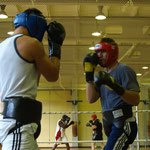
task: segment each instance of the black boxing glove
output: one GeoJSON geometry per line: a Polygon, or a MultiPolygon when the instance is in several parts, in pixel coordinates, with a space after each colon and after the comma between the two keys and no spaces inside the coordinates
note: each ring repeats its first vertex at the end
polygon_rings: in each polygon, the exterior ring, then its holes
{"type": "Polygon", "coordinates": [[[88,123],[93,124],[93,121],[91,120],[88,121],[90,122],[88,123]]]}
{"type": "Polygon", "coordinates": [[[74,124],[74,121],[70,121],[69,125],[70,125],[74,124]]]}
{"type": "Polygon", "coordinates": [[[75,123],[73,122],[75,121],[72,121],[67,125],[69,126],[75,123]]]}
{"type": "Polygon", "coordinates": [[[88,127],[91,127],[91,124],[90,123],[86,123],[87,128],[88,127]]]}
{"type": "Polygon", "coordinates": [[[84,58],[83,61],[83,65],[85,73],[86,82],[90,83],[90,82],[94,81],[94,72],[95,68],[99,61],[99,59],[96,53],[89,53],[91,54],[87,54],[84,58]]]}
{"type": "Polygon", "coordinates": [[[125,91],[125,89],[118,83],[117,83],[111,75],[103,71],[101,71],[97,74],[99,75],[96,75],[94,81],[95,79],[94,83],[96,88],[98,88],[103,84],[107,85],[107,86],[113,90],[119,95],[123,95],[125,91]]]}
{"type": "Polygon", "coordinates": [[[70,120],[70,117],[68,117],[66,118],[67,124],[68,124],[70,120]]]}
{"type": "Polygon", "coordinates": [[[47,27],[48,38],[49,50],[49,54],[50,58],[52,56],[54,56],[60,59],[61,57],[61,47],[65,38],[66,34],[65,30],[62,24],[59,23],[55,21],[54,21],[50,23],[49,24],[47,27]]]}

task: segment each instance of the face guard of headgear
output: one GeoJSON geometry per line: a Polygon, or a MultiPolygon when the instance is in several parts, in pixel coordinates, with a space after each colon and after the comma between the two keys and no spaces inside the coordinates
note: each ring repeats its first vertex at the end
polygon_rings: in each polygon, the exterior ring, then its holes
{"type": "Polygon", "coordinates": [[[69,123],[70,119],[71,118],[66,115],[63,115],[62,118],[62,120],[67,121],[65,122],[69,123]]]}
{"type": "Polygon", "coordinates": [[[47,28],[47,23],[45,18],[37,15],[35,14],[28,14],[24,12],[25,13],[23,13],[16,15],[15,20],[14,18],[14,22],[15,28],[16,28],[20,26],[25,26],[28,30],[29,33],[31,37],[33,37],[37,39],[38,39],[41,43],[45,32],[47,28]]]}
{"type": "Polygon", "coordinates": [[[102,50],[105,50],[107,53],[107,58],[106,63],[102,65],[100,64],[102,67],[107,67],[114,63],[118,58],[118,48],[117,44],[113,44],[101,42],[100,42],[96,44],[95,47],[95,52],[97,53],[102,50]]]}
{"type": "Polygon", "coordinates": [[[91,116],[92,120],[96,120],[97,119],[97,115],[95,114],[94,114],[91,116]]]}

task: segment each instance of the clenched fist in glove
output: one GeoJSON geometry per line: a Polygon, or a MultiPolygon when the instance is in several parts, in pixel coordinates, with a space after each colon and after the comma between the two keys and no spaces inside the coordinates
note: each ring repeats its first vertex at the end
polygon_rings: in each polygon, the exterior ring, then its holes
{"type": "Polygon", "coordinates": [[[48,38],[49,50],[49,54],[50,58],[52,56],[54,56],[60,59],[61,57],[61,47],[65,38],[66,34],[65,30],[62,24],[59,23],[55,21],[54,21],[50,23],[49,24],[47,28],[48,38]]]}
{"type": "Polygon", "coordinates": [[[90,123],[86,123],[87,128],[88,127],[91,127],[91,124],[90,123]]]}
{"type": "Polygon", "coordinates": [[[90,83],[88,82],[94,81],[94,72],[95,68],[99,61],[99,59],[96,53],[92,53],[88,54],[84,57],[83,62],[84,72],[85,70],[86,82],[90,83]]]}
{"type": "Polygon", "coordinates": [[[88,123],[93,124],[93,121],[91,120],[88,121],[90,122],[88,123]]]}
{"type": "Polygon", "coordinates": [[[75,123],[73,122],[75,121],[71,121],[69,124],[69,126],[75,123]]]}
{"type": "Polygon", "coordinates": [[[103,71],[101,71],[98,73],[99,74],[95,76],[95,82],[94,80],[96,88],[98,88],[102,85],[100,84],[105,84],[113,90],[119,95],[123,95],[125,91],[125,89],[118,83],[117,83],[111,75],[103,71]]]}

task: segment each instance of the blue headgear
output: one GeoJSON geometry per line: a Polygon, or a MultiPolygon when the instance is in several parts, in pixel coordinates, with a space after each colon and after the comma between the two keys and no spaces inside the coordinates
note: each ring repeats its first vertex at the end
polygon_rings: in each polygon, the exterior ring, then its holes
{"type": "Polygon", "coordinates": [[[39,16],[35,14],[28,14],[24,12],[25,13],[23,13],[16,15],[15,20],[14,18],[14,22],[15,28],[16,28],[20,26],[25,26],[27,28],[30,35],[32,37],[36,38],[41,42],[42,40],[47,27],[47,23],[44,17],[39,16]]]}

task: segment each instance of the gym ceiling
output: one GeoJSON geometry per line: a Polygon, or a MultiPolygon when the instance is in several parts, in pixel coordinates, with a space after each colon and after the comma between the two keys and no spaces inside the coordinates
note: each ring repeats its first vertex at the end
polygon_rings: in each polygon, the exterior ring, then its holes
{"type": "MultiPolygon", "coordinates": [[[[99,42],[102,37],[111,37],[118,43],[119,47],[119,61],[126,64],[130,66],[134,69],[136,73],[141,73],[141,76],[137,76],[140,85],[149,86],[150,82],[150,0],[0,0],[0,5],[6,5],[5,10],[9,18],[5,19],[0,19],[0,42],[9,36],[6,32],[14,30],[13,21],[15,15],[24,11],[25,9],[35,7],[42,11],[46,18],[48,22],[55,21],[61,22],[64,26],[66,30],[66,38],[62,47],[62,54],[61,61],[60,76],[58,81],[54,83],[49,83],[42,77],[39,85],[39,89],[63,89],[61,90],[70,89],[85,89],[85,85],[84,72],[83,68],[82,61],[85,55],[90,52],[89,47],[99,42]],[[108,17],[104,20],[96,20],[95,17],[99,12],[101,6],[102,12],[108,17]],[[98,37],[92,36],[92,33],[96,31],[101,33],[101,36],[98,37]],[[141,69],[145,66],[149,69],[141,69]]],[[[48,54],[47,34],[45,34],[43,42],[45,49],[46,53],[48,54]]],[[[98,66],[97,71],[103,69],[98,66]]]]}

